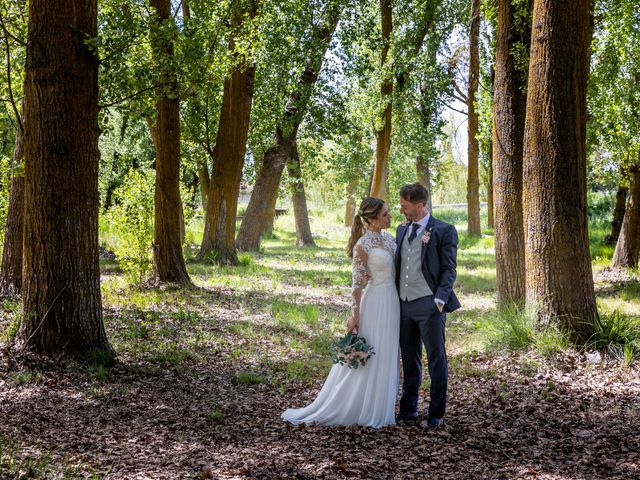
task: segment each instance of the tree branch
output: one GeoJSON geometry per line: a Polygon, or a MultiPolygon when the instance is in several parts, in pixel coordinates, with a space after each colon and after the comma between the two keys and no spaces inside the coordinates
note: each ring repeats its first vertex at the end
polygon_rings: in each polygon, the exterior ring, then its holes
{"type": "Polygon", "coordinates": [[[125,101],[136,97],[146,92],[154,89],[160,87],[173,84],[171,82],[168,82],[160,84],[156,84],[146,88],[127,96],[112,102],[108,104],[99,104],[99,110],[117,105],[125,101]]]}
{"type": "Polygon", "coordinates": [[[7,32],[2,16],[0,16],[0,24],[2,29],[5,33],[4,40],[6,50],[7,62],[7,83],[10,102],[12,106],[19,128],[21,134],[24,135],[24,129],[23,125],[13,94],[12,84],[11,77],[11,62],[10,49],[7,32]]]}
{"type": "Polygon", "coordinates": [[[460,98],[452,94],[451,96],[465,103],[468,103],[468,97],[460,88],[457,83],[454,76],[451,80],[455,91],[459,94],[460,98]]]}
{"type": "Polygon", "coordinates": [[[2,25],[2,29],[5,35],[23,47],[26,47],[27,43],[27,42],[22,40],[16,36],[10,33],[6,27],[2,18],[2,15],[0,15],[0,24],[2,25]]]}
{"type": "Polygon", "coordinates": [[[442,100],[439,100],[443,105],[451,110],[455,111],[464,115],[468,115],[468,112],[457,109],[451,106],[442,100]]]}

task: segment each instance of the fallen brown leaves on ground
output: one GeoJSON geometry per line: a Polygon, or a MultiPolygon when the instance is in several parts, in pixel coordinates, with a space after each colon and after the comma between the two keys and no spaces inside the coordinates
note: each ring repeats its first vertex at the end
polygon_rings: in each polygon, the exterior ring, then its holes
{"type": "MultiPolygon", "coordinates": [[[[607,361],[593,364],[582,353],[568,353],[550,360],[530,354],[496,355],[461,355],[451,356],[449,402],[445,429],[428,431],[418,425],[399,425],[378,430],[358,427],[291,426],[279,420],[283,409],[308,405],[322,385],[322,375],[310,384],[285,379],[286,349],[267,338],[245,338],[227,329],[229,323],[239,319],[252,320],[245,304],[225,290],[203,290],[199,301],[210,308],[175,339],[179,343],[192,334],[215,333],[222,341],[207,340],[198,347],[214,354],[172,362],[147,355],[147,351],[120,352],[118,364],[100,381],[77,365],[52,365],[27,382],[16,381],[24,366],[13,363],[15,352],[6,344],[0,355],[0,473],[0,479],[62,476],[65,472],[111,479],[237,478],[284,479],[418,479],[506,478],[565,479],[640,478],[640,371],[637,365],[628,368],[607,361]],[[264,354],[259,361],[234,353],[235,345],[255,344],[264,354]],[[261,379],[257,383],[236,381],[238,373],[252,371],[261,379]],[[30,460],[47,457],[47,467],[28,467],[30,460]]],[[[125,335],[123,324],[107,321],[110,339],[125,335]]],[[[106,309],[107,318],[119,317],[123,312],[115,307],[106,309]]],[[[345,309],[346,300],[342,297],[335,309],[345,309]]],[[[422,407],[426,407],[428,392],[423,390],[422,407]]],[[[168,328],[160,315],[159,328],[168,328]]]]}

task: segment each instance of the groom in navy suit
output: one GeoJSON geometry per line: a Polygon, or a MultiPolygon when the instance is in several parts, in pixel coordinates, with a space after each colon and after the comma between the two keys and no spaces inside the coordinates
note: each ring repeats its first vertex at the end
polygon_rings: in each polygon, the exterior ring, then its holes
{"type": "Polygon", "coordinates": [[[452,312],[461,306],[453,290],[453,286],[456,276],[456,262],[458,238],[455,227],[432,217],[427,208],[429,192],[419,183],[404,185],[400,191],[400,202],[401,212],[407,220],[397,228],[396,235],[397,248],[395,257],[396,281],[401,306],[400,345],[403,367],[403,393],[400,404],[399,421],[415,421],[418,417],[418,394],[422,379],[422,343],[426,347],[429,375],[431,380],[430,399],[427,421],[430,428],[442,425],[446,404],[448,369],[445,345],[445,328],[446,312],[452,312]]]}

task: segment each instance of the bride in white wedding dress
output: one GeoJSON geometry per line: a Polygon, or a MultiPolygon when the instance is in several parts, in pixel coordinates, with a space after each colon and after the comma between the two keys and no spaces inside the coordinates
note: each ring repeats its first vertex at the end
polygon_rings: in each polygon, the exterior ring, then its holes
{"type": "Polygon", "coordinates": [[[375,353],[363,367],[351,369],[346,365],[334,364],[316,399],[308,407],[286,410],[281,418],[294,424],[307,423],[316,423],[324,425],[360,425],[378,428],[395,424],[395,408],[399,377],[399,337],[400,313],[399,300],[395,284],[395,274],[394,259],[396,244],[394,237],[382,230],[389,227],[390,219],[387,205],[382,200],[369,196],[362,201],[354,222],[348,245],[348,254],[353,257],[352,282],[352,313],[347,326],[348,330],[362,335],[373,348],[375,353]]]}

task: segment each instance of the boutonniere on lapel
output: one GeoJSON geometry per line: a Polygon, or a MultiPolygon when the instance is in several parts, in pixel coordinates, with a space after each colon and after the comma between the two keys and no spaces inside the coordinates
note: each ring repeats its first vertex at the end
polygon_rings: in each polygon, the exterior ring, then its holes
{"type": "Polygon", "coordinates": [[[408,220],[404,220],[400,225],[400,226],[404,226],[403,227],[409,224],[410,222],[408,220]]]}
{"type": "Polygon", "coordinates": [[[421,239],[423,246],[426,246],[430,240],[433,227],[432,227],[422,235],[421,239]]]}

